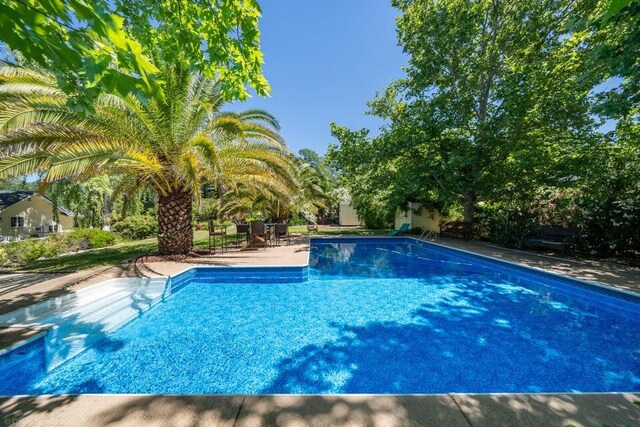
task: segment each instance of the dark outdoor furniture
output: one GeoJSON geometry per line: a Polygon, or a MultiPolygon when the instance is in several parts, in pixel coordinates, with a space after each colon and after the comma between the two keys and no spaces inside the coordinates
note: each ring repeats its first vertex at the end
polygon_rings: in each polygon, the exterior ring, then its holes
{"type": "Polygon", "coordinates": [[[216,247],[216,237],[221,236],[222,243],[221,246],[221,250],[224,252],[226,240],[226,226],[222,224],[216,224],[212,219],[208,223],[209,245],[210,250],[213,242],[213,249],[215,253],[216,247]]]}
{"type": "Polygon", "coordinates": [[[307,227],[308,232],[318,232],[318,225],[314,223],[309,223],[306,225],[307,227]]]}
{"type": "Polygon", "coordinates": [[[290,237],[288,224],[284,223],[282,224],[275,224],[275,229],[274,234],[275,232],[276,245],[279,244],[280,239],[286,239],[289,246],[290,242],[290,237]]]}
{"type": "Polygon", "coordinates": [[[259,220],[255,220],[250,223],[250,245],[253,246],[262,245],[266,249],[270,239],[269,230],[267,226],[263,221],[259,220]]]}
{"type": "Polygon", "coordinates": [[[238,247],[238,244],[240,240],[240,237],[243,236],[247,243],[247,245],[249,244],[250,232],[250,225],[245,223],[236,223],[236,247],[238,247]]]}
{"type": "Polygon", "coordinates": [[[564,252],[571,247],[577,244],[580,238],[581,233],[579,229],[554,226],[547,227],[543,227],[536,233],[534,237],[525,240],[525,245],[531,249],[540,248],[564,252]]]}
{"type": "Polygon", "coordinates": [[[458,238],[466,240],[470,240],[473,235],[473,223],[458,220],[457,221],[453,221],[443,224],[440,228],[440,237],[447,237],[458,238]]]}

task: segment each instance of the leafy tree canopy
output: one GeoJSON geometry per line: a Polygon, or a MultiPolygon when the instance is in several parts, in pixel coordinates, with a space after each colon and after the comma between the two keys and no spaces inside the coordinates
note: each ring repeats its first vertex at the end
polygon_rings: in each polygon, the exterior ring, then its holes
{"type": "Polygon", "coordinates": [[[153,52],[161,51],[166,61],[194,68],[205,76],[221,81],[221,90],[227,99],[247,97],[246,83],[251,84],[258,94],[264,95],[270,90],[261,70],[262,56],[259,46],[258,20],[260,16],[260,9],[256,0],[188,0],[7,0],[0,3],[0,39],[12,50],[21,54],[27,61],[36,63],[48,70],[55,70],[58,87],[70,94],[81,94],[85,99],[97,96],[102,91],[124,95],[134,91],[148,95],[162,93],[162,79],[152,59],[153,52]]]}
{"type": "MultiPolygon", "coordinates": [[[[381,176],[402,185],[389,184],[380,191],[390,192],[394,200],[419,201],[435,204],[463,206],[465,219],[472,222],[478,202],[532,186],[536,178],[551,180],[566,179],[566,154],[590,142],[594,124],[589,114],[589,92],[596,78],[588,75],[583,43],[588,34],[570,34],[567,29],[572,16],[595,7],[593,1],[555,0],[543,3],[535,1],[457,0],[397,0],[393,3],[403,13],[397,20],[399,42],[409,57],[406,78],[393,83],[370,104],[371,112],[389,122],[380,136],[370,142],[376,149],[362,148],[343,158],[342,168],[348,163],[369,162],[370,168],[387,169],[381,176]]],[[[340,137],[344,132],[334,132],[343,148],[354,142],[340,137]]],[[[365,168],[365,173],[372,177],[377,173],[365,168]]]]}

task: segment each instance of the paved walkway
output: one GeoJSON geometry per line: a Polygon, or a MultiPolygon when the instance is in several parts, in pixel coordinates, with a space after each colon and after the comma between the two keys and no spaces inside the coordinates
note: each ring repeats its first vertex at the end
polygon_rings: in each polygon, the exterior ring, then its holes
{"type": "MultiPolygon", "coordinates": [[[[0,426],[86,426],[292,426],[490,426],[503,425],[526,426],[640,426],[640,394],[531,394],[473,395],[452,394],[444,395],[393,396],[389,395],[289,396],[199,396],[101,395],[18,397],[0,398],[0,426]]],[[[307,239],[300,239],[290,246],[282,246],[265,250],[231,250],[222,254],[179,262],[139,262],[54,277],[33,274],[32,277],[0,275],[0,314],[11,310],[85,287],[109,278],[175,274],[195,264],[228,265],[307,265],[309,245],[307,239]]],[[[640,288],[640,269],[603,263],[583,263],[538,256],[524,252],[501,249],[484,243],[446,240],[438,243],[547,270],[638,292],[640,288]]]]}

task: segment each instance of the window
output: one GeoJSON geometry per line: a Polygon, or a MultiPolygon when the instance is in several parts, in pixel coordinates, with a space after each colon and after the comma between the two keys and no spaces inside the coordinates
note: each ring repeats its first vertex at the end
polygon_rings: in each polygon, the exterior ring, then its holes
{"type": "Polygon", "coordinates": [[[24,226],[24,217],[11,217],[11,227],[16,228],[23,228],[24,226]]]}
{"type": "Polygon", "coordinates": [[[48,226],[48,229],[49,233],[57,233],[59,231],[58,226],[57,224],[52,224],[48,226]]]}

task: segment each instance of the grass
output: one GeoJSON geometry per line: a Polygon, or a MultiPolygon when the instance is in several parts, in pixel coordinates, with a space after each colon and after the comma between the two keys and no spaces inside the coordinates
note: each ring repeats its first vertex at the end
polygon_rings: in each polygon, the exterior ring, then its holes
{"type": "MultiPolygon", "coordinates": [[[[43,272],[74,272],[102,266],[116,265],[130,259],[157,251],[157,243],[155,238],[122,243],[109,247],[53,258],[34,261],[19,268],[20,271],[43,272]]],[[[311,235],[368,235],[383,234],[384,230],[377,230],[353,228],[354,229],[322,228],[318,232],[311,235]]],[[[196,230],[194,234],[194,248],[208,248],[209,244],[208,234],[207,230],[196,230]]],[[[305,225],[290,227],[290,233],[295,234],[309,235],[305,225]]],[[[227,245],[235,244],[236,234],[229,234],[227,238],[227,245]]],[[[221,238],[217,236],[216,241],[217,246],[221,244],[221,238]]]]}
{"type": "Polygon", "coordinates": [[[55,272],[73,272],[98,267],[118,264],[132,258],[157,251],[157,243],[155,238],[143,240],[123,243],[105,248],[97,249],[53,258],[38,260],[32,262],[19,268],[22,271],[55,272]]]}

